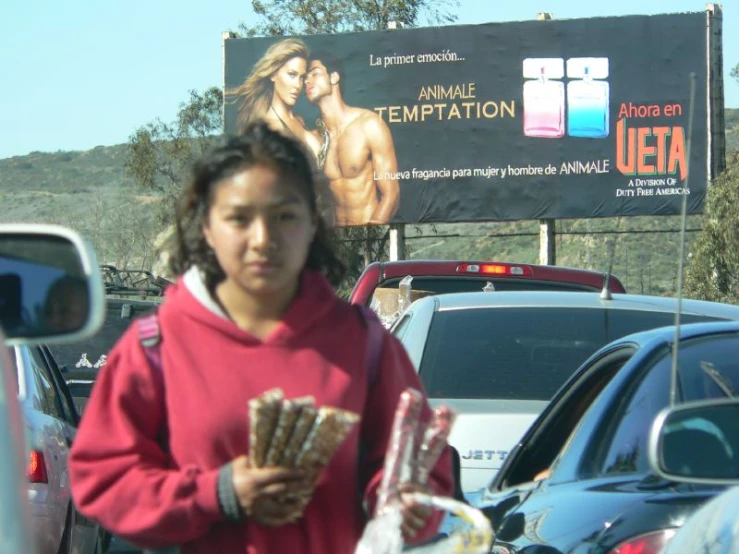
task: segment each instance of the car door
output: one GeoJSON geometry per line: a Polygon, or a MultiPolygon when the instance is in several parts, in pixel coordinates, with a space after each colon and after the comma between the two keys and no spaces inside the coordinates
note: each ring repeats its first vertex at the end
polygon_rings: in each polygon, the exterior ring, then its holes
{"type": "Polygon", "coordinates": [[[57,385],[44,357],[38,347],[27,347],[27,364],[28,362],[38,388],[39,393],[43,400],[42,409],[46,417],[43,429],[44,442],[50,458],[47,462],[52,470],[49,476],[49,500],[56,505],[57,512],[64,518],[71,501],[71,494],[67,466],[69,451],[74,436],[75,422],[71,411],[65,405],[64,398],[57,385]]]}
{"type": "MultiPolygon", "coordinates": [[[[692,487],[675,485],[660,480],[651,474],[646,449],[651,423],[659,412],[669,404],[671,373],[670,341],[663,336],[646,343],[616,372],[590,406],[552,465],[551,477],[541,482],[503,519],[496,542],[514,550],[534,545],[553,547],[562,552],[588,551],[589,547],[606,552],[634,537],[650,535],[664,540],[669,529],[679,524],[709,493],[695,492],[692,487]]],[[[679,391],[687,397],[727,393],[704,369],[706,361],[723,371],[728,381],[739,382],[739,363],[732,362],[739,347],[739,338],[711,336],[681,342],[680,354],[679,391]]],[[[536,450],[536,442],[528,447],[536,450]]]]}
{"type": "MultiPolygon", "coordinates": [[[[565,390],[528,442],[524,441],[518,463],[511,462],[508,475],[501,479],[502,484],[508,482],[519,488],[543,469],[545,458],[550,458],[551,476],[538,482],[520,502],[501,518],[495,544],[514,550],[535,546],[553,547],[562,552],[569,552],[579,544],[589,542],[611,517],[652,493],[635,487],[643,476],[631,473],[608,473],[596,470],[583,475],[583,469],[571,462],[586,460],[586,453],[603,438],[602,431],[596,432],[597,423],[604,419],[623,417],[609,413],[612,398],[624,399],[625,389],[637,378],[639,363],[633,364],[637,351],[633,346],[622,345],[581,370],[579,379],[571,383],[570,390],[565,390]]],[[[668,381],[664,375],[647,373],[646,379],[626,404],[625,414],[644,414],[639,408],[656,390],[666,398],[668,381]]],[[[649,400],[648,407],[659,404],[659,400],[649,400]]]]}
{"type": "MultiPolygon", "coordinates": [[[[47,347],[41,346],[35,349],[35,353],[39,360],[44,362],[43,366],[52,382],[58,395],[60,407],[64,415],[64,428],[67,445],[71,448],[79,421],[79,415],[74,404],[73,399],[55,359],[47,347]]],[[[95,522],[85,517],[75,510],[73,521],[74,526],[73,541],[74,546],[80,552],[92,552],[98,538],[98,527],[95,522]]],[[[65,476],[66,474],[66,462],[65,464],[65,476]]]]}

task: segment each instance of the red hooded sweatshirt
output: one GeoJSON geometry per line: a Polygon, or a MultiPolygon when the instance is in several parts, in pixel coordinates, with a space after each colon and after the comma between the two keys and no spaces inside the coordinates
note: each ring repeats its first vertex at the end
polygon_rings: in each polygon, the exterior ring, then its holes
{"type": "MultiPolygon", "coordinates": [[[[71,451],[69,466],[73,497],[80,512],[115,534],[145,548],[180,546],[181,554],[230,553],[267,554],[352,554],[365,525],[359,490],[363,482],[365,500],[372,505],[382,476],[382,465],[399,396],[406,387],[423,388],[401,343],[386,331],[376,380],[371,383],[365,366],[368,330],[357,310],[335,296],[328,282],[317,272],[305,271],[301,278],[299,293],[276,330],[262,342],[224,316],[205,289],[197,271],[192,270],[171,287],[159,312],[164,387],[150,366],[133,324],[112,350],[97,379],[71,451]],[[274,529],[249,520],[233,521],[225,517],[217,492],[219,471],[233,459],[249,452],[248,400],[279,386],[287,398],[314,395],[317,406],[328,405],[353,411],[362,415],[362,422],[346,440],[323,473],[303,519],[274,529]],[[368,456],[360,472],[358,456],[360,437],[368,456]],[[167,447],[160,447],[163,428],[168,433],[167,447]]],[[[447,450],[432,473],[430,484],[438,494],[449,495],[452,490],[451,461],[447,450]]],[[[442,516],[436,513],[418,539],[433,537],[442,516]]]]}

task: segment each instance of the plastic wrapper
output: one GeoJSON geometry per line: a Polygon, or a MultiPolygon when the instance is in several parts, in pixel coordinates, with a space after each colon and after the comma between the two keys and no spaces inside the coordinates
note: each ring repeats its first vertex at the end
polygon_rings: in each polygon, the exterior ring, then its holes
{"type": "Polygon", "coordinates": [[[414,451],[416,436],[416,431],[419,424],[423,398],[419,391],[412,389],[405,389],[400,396],[395,414],[383,470],[383,478],[379,489],[375,515],[378,515],[397,499],[399,482],[410,482],[412,476],[411,461],[414,451]]]}
{"type": "Polygon", "coordinates": [[[378,501],[373,519],[369,522],[355,550],[355,554],[399,554],[408,552],[416,554],[481,554],[489,552],[493,539],[491,523],[481,511],[455,499],[414,492],[408,496],[417,503],[454,514],[466,522],[466,526],[454,530],[450,535],[426,544],[410,548],[403,542],[401,505],[397,485],[406,482],[409,474],[411,484],[424,485],[446,446],[456,415],[451,409],[444,407],[435,408],[430,422],[425,427],[419,419],[423,400],[419,392],[409,388],[401,395],[396,412],[386,455],[383,478],[378,491],[378,501]]]}
{"type": "Polygon", "coordinates": [[[305,471],[307,480],[311,483],[315,483],[322,469],[327,465],[336,451],[359,421],[359,416],[352,412],[330,407],[320,407],[314,425],[305,441],[296,459],[296,466],[305,471]]]}
{"type": "Polygon", "coordinates": [[[425,430],[421,444],[416,458],[417,462],[415,466],[414,482],[422,484],[426,484],[430,473],[436,465],[440,457],[448,443],[448,438],[457,415],[452,410],[445,406],[440,406],[434,410],[431,421],[425,430]]]}
{"type": "Polygon", "coordinates": [[[265,462],[272,438],[280,416],[283,394],[280,389],[271,389],[260,396],[249,401],[249,417],[250,423],[249,446],[249,457],[252,467],[263,467],[265,462]]]}
{"type": "Polygon", "coordinates": [[[405,547],[401,531],[402,517],[397,505],[369,522],[353,554],[399,554],[403,553],[422,554],[488,554],[494,537],[491,523],[481,511],[466,504],[450,498],[420,493],[414,493],[409,496],[419,504],[452,513],[466,522],[465,529],[458,529],[450,535],[433,542],[413,547],[405,547]]]}
{"type": "Polygon", "coordinates": [[[303,409],[307,407],[312,407],[315,401],[313,397],[304,397],[295,399],[283,401],[279,417],[269,448],[265,461],[265,466],[279,466],[291,435],[297,421],[303,409]]]}
{"type": "Polygon", "coordinates": [[[412,302],[411,296],[413,276],[407,275],[400,281],[398,289],[398,313],[401,315],[409,308],[412,302]]]}
{"type": "Polygon", "coordinates": [[[318,409],[313,406],[305,406],[300,412],[289,438],[282,455],[280,466],[293,468],[296,467],[296,460],[306,438],[312,429],[318,414],[318,409]]]}

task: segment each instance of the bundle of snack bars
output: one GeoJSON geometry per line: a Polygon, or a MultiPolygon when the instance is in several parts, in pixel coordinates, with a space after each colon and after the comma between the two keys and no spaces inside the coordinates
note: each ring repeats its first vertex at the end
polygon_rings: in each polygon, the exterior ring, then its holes
{"type": "Polygon", "coordinates": [[[277,466],[302,469],[311,483],[316,483],[322,469],[328,465],[330,459],[347,437],[359,420],[359,416],[351,412],[328,406],[316,408],[313,396],[286,400],[281,389],[272,389],[249,402],[250,435],[250,462],[253,467],[277,466]]]}
{"type": "Polygon", "coordinates": [[[406,483],[426,485],[430,474],[445,449],[456,415],[451,409],[441,406],[434,410],[430,421],[425,425],[420,419],[423,397],[417,390],[408,389],[400,395],[385,459],[382,481],[379,488],[375,512],[356,548],[355,554],[399,554],[404,551],[419,554],[439,554],[444,553],[479,554],[488,552],[493,536],[490,522],[480,511],[453,499],[414,492],[413,499],[418,503],[449,512],[464,519],[469,525],[465,530],[430,544],[410,549],[404,548],[401,530],[402,519],[400,511],[399,485],[406,483]]]}

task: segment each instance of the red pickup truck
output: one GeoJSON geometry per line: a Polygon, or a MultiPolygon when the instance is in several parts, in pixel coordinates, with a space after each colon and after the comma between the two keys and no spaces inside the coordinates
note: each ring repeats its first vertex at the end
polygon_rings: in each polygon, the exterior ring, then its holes
{"type": "Polygon", "coordinates": [[[497,262],[483,262],[428,260],[423,261],[406,260],[402,261],[375,262],[367,266],[359,278],[350,296],[350,303],[369,305],[378,289],[398,289],[401,279],[412,276],[412,289],[430,294],[481,291],[487,286],[487,290],[537,290],[600,291],[607,285],[611,293],[625,293],[625,288],[617,277],[594,271],[565,267],[497,262]]]}

